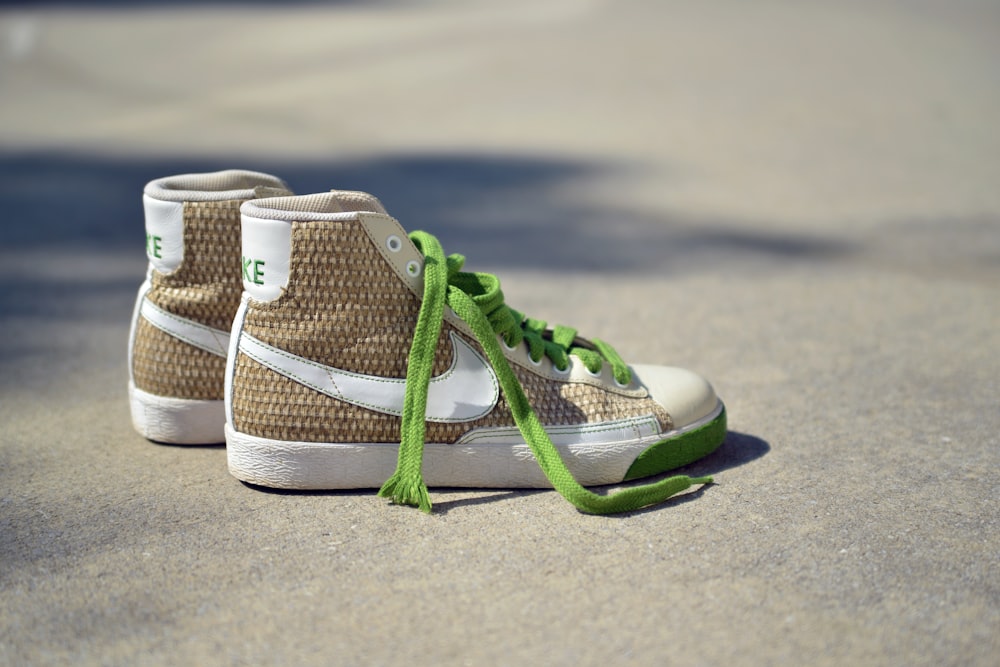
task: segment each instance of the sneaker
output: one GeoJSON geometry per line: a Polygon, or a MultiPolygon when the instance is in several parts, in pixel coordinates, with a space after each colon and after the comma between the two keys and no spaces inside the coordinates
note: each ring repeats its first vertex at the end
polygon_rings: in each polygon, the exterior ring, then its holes
{"type": "Polygon", "coordinates": [[[656,503],[708,478],[671,477],[604,496],[583,487],[616,483],[661,473],[705,456],[722,443],[726,432],[725,408],[707,381],[690,371],[669,367],[627,365],[607,342],[579,337],[574,329],[529,318],[507,306],[495,275],[462,272],[462,256],[445,256],[437,239],[425,232],[406,233],[374,197],[363,193],[336,191],[321,194],[249,201],[243,205],[243,256],[255,269],[243,272],[244,295],[234,323],[226,374],[228,468],[235,477],[251,484],[288,489],[380,488],[380,495],[430,511],[427,486],[528,488],[553,487],[585,513],[621,512],[656,503]]]}
{"type": "Polygon", "coordinates": [[[145,188],[143,197],[149,267],[146,279],[139,291],[132,320],[129,344],[129,397],[133,423],[138,433],[154,441],[179,444],[200,444],[224,442],[224,381],[225,359],[232,322],[240,301],[240,205],[249,199],[291,194],[282,181],[272,176],[253,172],[232,170],[212,173],[172,176],[150,182],[145,188]]]}

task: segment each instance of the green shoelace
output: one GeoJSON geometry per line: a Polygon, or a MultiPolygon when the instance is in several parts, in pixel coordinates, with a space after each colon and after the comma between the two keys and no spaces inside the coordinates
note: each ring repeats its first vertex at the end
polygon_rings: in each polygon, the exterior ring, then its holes
{"type": "Polygon", "coordinates": [[[500,338],[509,348],[526,342],[533,362],[547,355],[557,369],[566,370],[570,355],[578,356],[591,372],[598,372],[604,363],[609,363],[619,384],[631,382],[631,371],[610,345],[598,340],[586,342],[577,339],[576,330],[561,325],[547,331],[545,322],[528,318],[505,305],[498,278],[490,274],[461,272],[465,258],[458,254],[446,257],[438,240],[431,234],[418,231],[409,235],[424,257],[424,292],[409,356],[397,470],[379,491],[378,496],[391,498],[395,503],[416,506],[429,513],[432,505],[422,474],[423,447],[425,443],[427,394],[446,304],[470,327],[493,367],[519,430],[551,484],[560,494],[581,511],[594,514],[610,514],[634,510],[661,502],[695,484],[711,484],[711,477],[672,476],[650,484],[627,488],[606,496],[595,494],[579,484],[569,471],[535,413],[501,349],[500,338]]]}

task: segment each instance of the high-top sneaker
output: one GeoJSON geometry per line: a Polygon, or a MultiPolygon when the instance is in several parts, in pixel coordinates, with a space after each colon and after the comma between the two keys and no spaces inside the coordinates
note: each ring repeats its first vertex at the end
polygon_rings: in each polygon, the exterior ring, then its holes
{"type": "Polygon", "coordinates": [[[710,385],[697,374],[676,368],[627,365],[607,342],[579,337],[574,329],[531,319],[506,306],[494,275],[461,272],[461,256],[446,257],[435,237],[421,231],[408,235],[374,197],[359,192],[337,192],[250,201],[242,206],[243,221],[244,295],[234,322],[226,375],[228,461],[232,475],[251,484],[290,489],[381,488],[380,495],[431,510],[425,486],[502,487],[554,487],[582,511],[597,513],[623,511],[655,503],[708,478],[671,477],[601,496],[583,488],[645,477],[684,465],[713,451],[725,439],[725,409],[710,385]]]}
{"type": "Polygon", "coordinates": [[[139,291],[132,321],[129,346],[129,394],[133,424],[139,433],[154,441],[181,444],[202,444],[224,442],[224,378],[225,358],[232,321],[238,307],[242,290],[240,248],[240,205],[249,199],[291,194],[281,180],[270,175],[246,171],[230,170],[212,173],[180,175],[152,181],[145,188],[143,197],[149,267],[147,277],[139,291]]]}

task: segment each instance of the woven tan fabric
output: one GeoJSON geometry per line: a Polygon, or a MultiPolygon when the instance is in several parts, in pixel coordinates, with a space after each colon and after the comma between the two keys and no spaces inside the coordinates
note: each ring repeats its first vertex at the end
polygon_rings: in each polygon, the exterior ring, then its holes
{"type": "MultiPolygon", "coordinates": [[[[291,259],[288,283],[284,296],[272,302],[254,303],[248,311],[244,326],[250,335],[293,354],[358,373],[398,378],[405,377],[409,347],[419,311],[419,301],[394,274],[356,221],[293,222],[291,259]]],[[[452,363],[448,345],[448,350],[435,364],[434,374],[442,372],[452,363]]]]}
{"type": "Polygon", "coordinates": [[[176,398],[203,400],[224,400],[224,381],[225,359],[193,346],[163,332],[141,318],[136,333],[133,360],[133,376],[136,387],[151,394],[176,398]]]}
{"type": "Polygon", "coordinates": [[[220,330],[228,331],[239,305],[242,290],[240,220],[239,208],[242,200],[184,202],[184,258],[177,270],[167,275],[154,272],[152,278],[152,288],[147,296],[153,303],[170,312],[220,330]]]}
{"type": "MultiPolygon", "coordinates": [[[[299,356],[348,371],[403,379],[420,303],[393,272],[356,221],[293,223],[290,273],[286,294],[270,303],[251,303],[243,329],[259,340],[299,356]]],[[[234,427],[244,434],[280,440],[319,442],[399,442],[401,418],[361,408],[324,395],[280,375],[241,354],[237,356],[233,394],[234,427]]],[[[628,398],[588,384],[553,381],[515,366],[515,372],[543,425],[580,424],[654,414],[665,430],[671,428],[670,416],[650,398],[628,398]]],[[[503,396],[492,412],[478,421],[456,424],[427,423],[427,442],[450,443],[476,427],[515,426],[507,403],[503,396]]],[[[443,373],[452,362],[451,325],[445,323],[438,341],[433,374],[443,373]]],[[[468,342],[483,355],[478,342],[468,342]]]]}
{"type": "MultiPolygon", "coordinates": [[[[169,312],[228,333],[239,305],[242,289],[240,255],[240,200],[201,202],[185,202],[183,209],[184,239],[184,259],[178,269],[169,275],[153,272],[147,299],[169,312]]],[[[133,374],[136,388],[156,395],[186,399],[223,400],[225,359],[190,345],[162,332],[141,318],[136,331],[133,359],[133,374]]]]}

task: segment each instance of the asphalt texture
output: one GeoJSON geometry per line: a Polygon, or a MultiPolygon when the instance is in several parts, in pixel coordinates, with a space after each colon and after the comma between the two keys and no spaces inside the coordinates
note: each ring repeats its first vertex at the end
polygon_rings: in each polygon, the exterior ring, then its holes
{"type": "Polygon", "coordinates": [[[991,2],[515,2],[501,3],[87,3],[0,5],[0,663],[7,665],[422,664],[457,665],[1000,665],[1000,77],[1000,6],[991,2]],[[372,492],[280,493],[246,486],[228,475],[224,447],[155,446],[132,431],[126,398],[128,318],[145,269],[140,193],[145,181],[173,173],[248,167],[278,174],[301,194],[334,188],[371,190],[407,228],[432,231],[471,268],[499,273],[508,302],[527,313],[611,341],[626,360],[686,366],[708,376],[728,406],[731,431],[719,451],[684,470],[717,482],[650,509],[610,518],[582,515],[553,491],[432,489],[433,515],[388,504],[372,492]]]}

